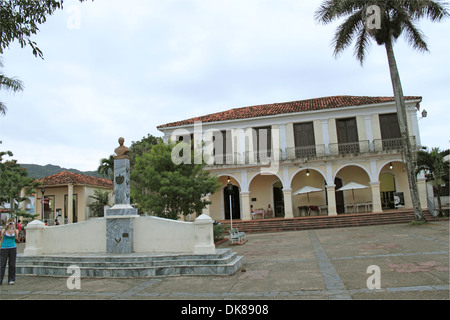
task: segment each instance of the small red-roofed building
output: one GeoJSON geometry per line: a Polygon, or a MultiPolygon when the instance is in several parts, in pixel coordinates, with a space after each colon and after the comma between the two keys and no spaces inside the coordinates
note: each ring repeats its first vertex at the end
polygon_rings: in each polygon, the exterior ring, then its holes
{"type": "Polygon", "coordinates": [[[95,201],[89,196],[93,196],[95,190],[107,191],[111,191],[110,204],[112,205],[114,185],[111,180],[66,171],[65,171],[36,180],[42,183],[42,187],[37,188],[35,195],[36,197],[36,204],[35,213],[39,215],[37,218],[43,221],[47,220],[48,225],[53,225],[57,218],[60,224],[85,221],[92,217],[88,205],[95,201]],[[45,213],[42,215],[43,207],[45,213]]]}

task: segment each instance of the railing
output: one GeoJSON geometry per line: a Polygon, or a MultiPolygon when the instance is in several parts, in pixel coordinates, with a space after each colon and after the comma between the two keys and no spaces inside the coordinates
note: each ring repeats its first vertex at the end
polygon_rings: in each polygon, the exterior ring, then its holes
{"type": "MultiPolygon", "coordinates": [[[[373,141],[374,147],[374,151],[378,152],[381,151],[401,151],[403,148],[403,142],[401,138],[394,138],[392,139],[376,139],[373,141]]],[[[413,149],[417,148],[416,144],[416,140],[415,136],[410,136],[410,142],[413,149]]]]}
{"type": "MultiPolygon", "coordinates": [[[[355,155],[373,152],[400,152],[402,149],[402,141],[399,137],[395,139],[376,139],[372,141],[366,140],[362,140],[357,142],[347,143],[331,143],[327,145],[322,144],[318,145],[290,147],[284,149],[253,151],[226,153],[226,154],[214,155],[214,165],[252,165],[257,164],[264,165],[271,164],[278,161],[284,161],[304,159],[313,159],[321,157],[328,157],[344,155],[355,155]]],[[[415,141],[415,137],[411,136],[410,138],[413,149],[417,148],[415,141]]]]}
{"type": "Polygon", "coordinates": [[[358,154],[361,153],[365,153],[370,151],[370,145],[368,140],[360,140],[362,141],[347,143],[330,143],[329,146],[330,154],[333,155],[358,154]]]}

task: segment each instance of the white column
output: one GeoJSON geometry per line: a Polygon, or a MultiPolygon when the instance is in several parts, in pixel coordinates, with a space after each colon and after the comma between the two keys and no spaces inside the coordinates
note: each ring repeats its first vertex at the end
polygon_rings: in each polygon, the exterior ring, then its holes
{"type": "Polygon", "coordinates": [[[328,215],[331,216],[336,216],[337,214],[336,204],[335,193],[335,186],[334,184],[332,185],[327,185],[326,187],[328,202],[328,215]]]}
{"type": "Polygon", "coordinates": [[[68,187],[68,195],[67,206],[68,224],[73,223],[73,185],[69,184],[68,187]]]}
{"type": "Polygon", "coordinates": [[[42,232],[45,227],[44,223],[38,220],[34,220],[28,224],[25,228],[27,236],[24,252],[24,256],[32,256],[42,254],[42,232]]]}
{"type": "Polygon", "coordinates": [[[323,141],[325,148],[325,154],[328,155],[330,154],[329,144],[330,142],[329,138],[328,119],[323,119],[321,120],[322,126],[322,133],[323,141]]]}
{"type": "Polygon", "coordinates": [[[281,155],[281,159],[285,160],[287,157],[287,149],[286,130],[286,126],[285,124],[281,124],[279,125],[280,143],[281,155]]]}
{"type": "Polygon", "coordinates": [[[213,226],[213,220],[207,215],[203,214],[197,218],[194,222],[195,233],[195,237],[194,254],[214,254],[216,250],[214,245],[213,226]]]}
{"type": "Polygon", "coordinates": [[[292,199],[292,189],[288,188],[283,188],[284,201],[285,217],[286,218],[293,218],[292,199]]]}
{"type": "Polygon", "coordinates": [[[378,181],[374,182],[370,182],[370,184],[372,195],[372,212],[377,213],[382,212],[382,206],[380,192],[380,182],[378,181]]]}
{"type": "Polygon", "coordinates": [[[364,118],[365,125],[366,131],[366,135],[367,139],[369,142],[369,150],[372,151],[374,150],[373,145],[373,133],[372,128],[371,115],[365,115],[364,118]]]}

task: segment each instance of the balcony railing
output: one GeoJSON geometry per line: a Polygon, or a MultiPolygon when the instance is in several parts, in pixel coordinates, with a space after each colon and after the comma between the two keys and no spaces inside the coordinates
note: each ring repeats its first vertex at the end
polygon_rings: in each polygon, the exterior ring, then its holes
{"type": "Polygon", "coordinates": [[[333,155],[339,155],[354,154],[365,153],[370,151],[370,145],[368,140],[360,140],[362,141],[347,143],[330,143],[329,146],[330,154],[333,155]]]}
{"type": "MultiPolygon", "coordinates": [[[[401,139],[376,139],[372,141],[366,140],[350,143],[335,143],[307,146],[300,146],[274,150],[248,151],[242,153],[236,152],[214,156],[214,165],[253,165],[257,164],[262,165],[272,164],[277,161],[284,161],[306,159],[311,159],[325,157],[345,155],[355,155],[373,152],[401,152],[402,143],[401,139]]],[[[410,137],[413,149],[417,148],[414,136],[410,137]]]]}
{"type": "MultiPolygon", "coordinates": [[[[374,151],[378,152],[383,151],[401,151],[403,148],[403,142],[401,138],[395,138],[393,139],[375,139],[373,142],[374,147],[374,151]]],[[[416,144],[416,140],[415,136],[410,136],[410,140],[411,146],[415,149],[417,148],[416,144]]]]}

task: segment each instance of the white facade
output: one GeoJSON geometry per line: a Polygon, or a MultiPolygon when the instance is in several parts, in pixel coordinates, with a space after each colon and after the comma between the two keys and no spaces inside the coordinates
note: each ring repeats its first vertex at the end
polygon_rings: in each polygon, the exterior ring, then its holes
{"type": "MultiPolygon", "coordinates": [[[[207,170],[218,177],[223,186],[209,197],[212,203],[205,212],[218,221],[230,218],[230,198],[226,187],[229,178],[234,187],[231,210],[233,219],[249,220],[253,218],[252,210],[263,209],[267,216],[269,204],[273,212],[272,216],[289,218],[305,215],[333,215],[352,212],[379,212],[392,207],[393,193],[403,192],[404,198],[404,207],[412,207],[403,155],[399,150],[399,138],[387,139],[391,125],[386,125],[385,119],[391,119],[396,110],[394,100],[354,106],[337,106],[329,105],[308,111],[273,112],[269,115],[249,117],[249,113],[268,106],[258,106],[223,112],[225,120],[230,114],[241,112],[245,117],[235,116],[228,120],[209,121],[212,119],[220,119],[221,113],[158,127],[164,134],[164,141],[194,139],[196,153],[209,163],[207,170]],[[362,184],[367,188],[351,191],[339,191],[340,187],[351,182],[362,184]],[[307,194],[294,194],[305,185],[322,190],[307,194]]],[[[406,100],[409,134],[414,146],[421,146],[417,114],[421,100],[420,96],[406,100]]],[[[417,179],[422,207],[426,207],[425,179],[421,176],[417,179]]]]}

